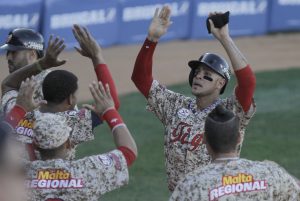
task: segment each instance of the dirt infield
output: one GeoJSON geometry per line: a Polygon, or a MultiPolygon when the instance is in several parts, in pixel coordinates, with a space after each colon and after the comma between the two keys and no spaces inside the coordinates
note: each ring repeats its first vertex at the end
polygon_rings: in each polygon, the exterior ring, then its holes
{"type": "MultiPolygon", "coordinates": [[[[299,63],[300,57],[300,33],[292,34],[280,34],[269,36],[250,37],[236,38],[235,40],[237,45],[247,58],[255,71],[279,69],[293,67],[300,67],[299,63]]],[[[219,53],[224,56],[227,55],[219,43],[213,40],[190,41],[179,41],[163,43],[159,44],[156,50],[154,58],[154,77],[167,85],[186,82],[188,74],[187,62],[192,59],[197,59],[203,52],[212,52],[219,53]]],[[[106,61],[110,68],[120,94],[137,91],[130,79],[136,56],[142,44],[127,46],[118,46],[104,49],[104,54],[106,61]]],[[[94,74],[92,64],[88,59],[84,58],[75,52],[65,52],[61,57],[68,60],[67,64],[63,66],[63,69],[69,70],[75,73],[79,78],[79,83],[80,87],[79,94],[79,99],[82,101],[91,99],[88,89],[88,84],[96,78],[94,74]]],[[[0,80],[2,80],[8,73],[5,57],[1,55],[0,59],[1,71],[0,80]]]]}

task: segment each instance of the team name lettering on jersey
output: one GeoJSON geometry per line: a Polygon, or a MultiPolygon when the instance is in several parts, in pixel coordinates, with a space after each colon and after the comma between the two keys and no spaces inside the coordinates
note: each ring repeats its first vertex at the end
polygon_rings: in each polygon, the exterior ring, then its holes
{"type": "Polygon", "coordinates": [[[254,180],[253,176],[249,174],[240,173],[235,176],[227,175],[222,177],[222,185],[209,191],[209,200],[212,201],[216,200],[221,197],[227,195],[244,192],[258,191],[262,191],[267,189],[267,181],[263,180],[254,180]]]}
{"type": "Polygon", "coordinates": [[[32,138],[33,136],[33,121],[26,119],[22,119],[18,124],[16,128],[16,130],[17,134],[25,136],[32,138]]]}
{"type": "Polygon", "coordinates": [[[82,188],[84,187],[83,182],[81,178],[72,178],[70,173],[68,171],[60,169],[50,169],[46,170],[38,170],[36,179],[28,180],[27,179],[26,184],[28,188],[39,189],[52,189],[71,188],[82,188]]]}
{"type": "Polygon", "coordinates": [[[197,149],[202,142],[203,140],[203,133],[195,134],[191,141],[189,141],[189,137],[192,127],[192,125],[182,122],[180,122],[177,126],[172,132],[171,137],[171,141],[172,143],[179,142],[182,144],[190,144],[189,151],[193,151],[197,149]]]}

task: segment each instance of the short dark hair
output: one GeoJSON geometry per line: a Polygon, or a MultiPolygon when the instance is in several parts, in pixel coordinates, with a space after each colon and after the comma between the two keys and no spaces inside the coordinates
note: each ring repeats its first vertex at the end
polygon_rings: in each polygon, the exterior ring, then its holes
{"type": "Polygon", "coordinates": [[[214,152],[219,153],[228,153],[237,149],[237,146],[239,138],[239,121],[240,121],[238,117],[234,115],[234,113],[228,110],[221,105],[219,105],[207,116],[205,124],[205,131],[206,143],[208,143],[214,152]]]}
{"type": "Polygon", "coordinates": [[[70,72],[65,70],[57,70],[50,72],[45,78],[42,85],[42,89],[44,97],[45,100],[49,102],[58,104],[62,102],[72,94],[74,94],[77,89],[78,89],[78,85],[77,83],[78,79],[77,76],[70,72]]]}
{"type": "Polygon", "coordinates": [[[56,148],[52,149],[44,149],[37,147],[36,148],[39,152],[43,160],[52,159],[54,159],[56,157],[59,150],[63,149],[64,145],[64,144],[56,148]]]}

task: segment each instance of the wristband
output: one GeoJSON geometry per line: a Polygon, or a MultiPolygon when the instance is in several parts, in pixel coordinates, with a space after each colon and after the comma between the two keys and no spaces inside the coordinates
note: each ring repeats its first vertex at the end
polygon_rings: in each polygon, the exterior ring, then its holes
{"type": "Polygon", "coordinates": [[[103,113],[103,116],[102,116],[104,120],[106,120],[109,126],[112,131],[113,132],[116,128],[121,126],[125,126],[124,122],[123,122],[122,118],[119,113],[118,113],[116,109],[112,108],[107,110],[103,113]]]}

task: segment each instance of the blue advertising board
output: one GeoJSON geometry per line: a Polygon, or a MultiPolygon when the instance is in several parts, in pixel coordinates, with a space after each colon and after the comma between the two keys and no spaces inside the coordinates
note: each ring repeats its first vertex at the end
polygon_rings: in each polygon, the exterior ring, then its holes
{"type": "Polygon", "coordinates": [[[97,41],[102,46],[108,46],[116,43],[118,34],[117,6],[118,2],[117,0],[84,0],[86,1],[78,0],[45,0],[44,13],[43,33],[46,39],[49,39],[50,34],[57,35],[62,38],[64,38],[68,49],[72,48],[77,45],[77,42],[73,36],[72,31],[72,27],[74,23],[82,25],[87,27],[90,31],[97,41]]]}
{"type": "Polygon", "coordinates": [[[191,38],[206,38],[211,36],[207,33],[206,24],[206,19],[209,13],[217,11],[222,12],[230,11],[230,20],[229,25],[230,29],[230,33],[232,36],[253,35],[258,35],[266,33],[267,29],[268,5],[268,0],[229,0],[193,0],[193,10],[191,38]]]}
{"type": "Polygon", "coordinates": [[[172,10],[171,19],[173,23],[170,27],[167,34],[161,38],[164,40],[169,40],[174,39],[187,38],[189,34],[190,16],[190,0],[120,0],[121,7],[120,30],[119,43],[124,44],[136,43],[141,42],[146,38],[149,26],[155,12],[155,8],[161,8],[164,4],[168,4],[172,10]]]}
{"type": "Polygon", "coordinates": [[[15,28],[31,28],[35,30],[39,31],[40,19],[40,12],[42,3],[41,0],[25,0],[27,1],[21,0],[1,0],[0,3],[0,44],[4,43],[9,32],[15,28]]]}
{"type": "Polygon", "coordinates": [[[269,30],[272,31],[283,31],[300,30],[300,0],[272,0],[271,3],[270,11],[269,30]]]}

